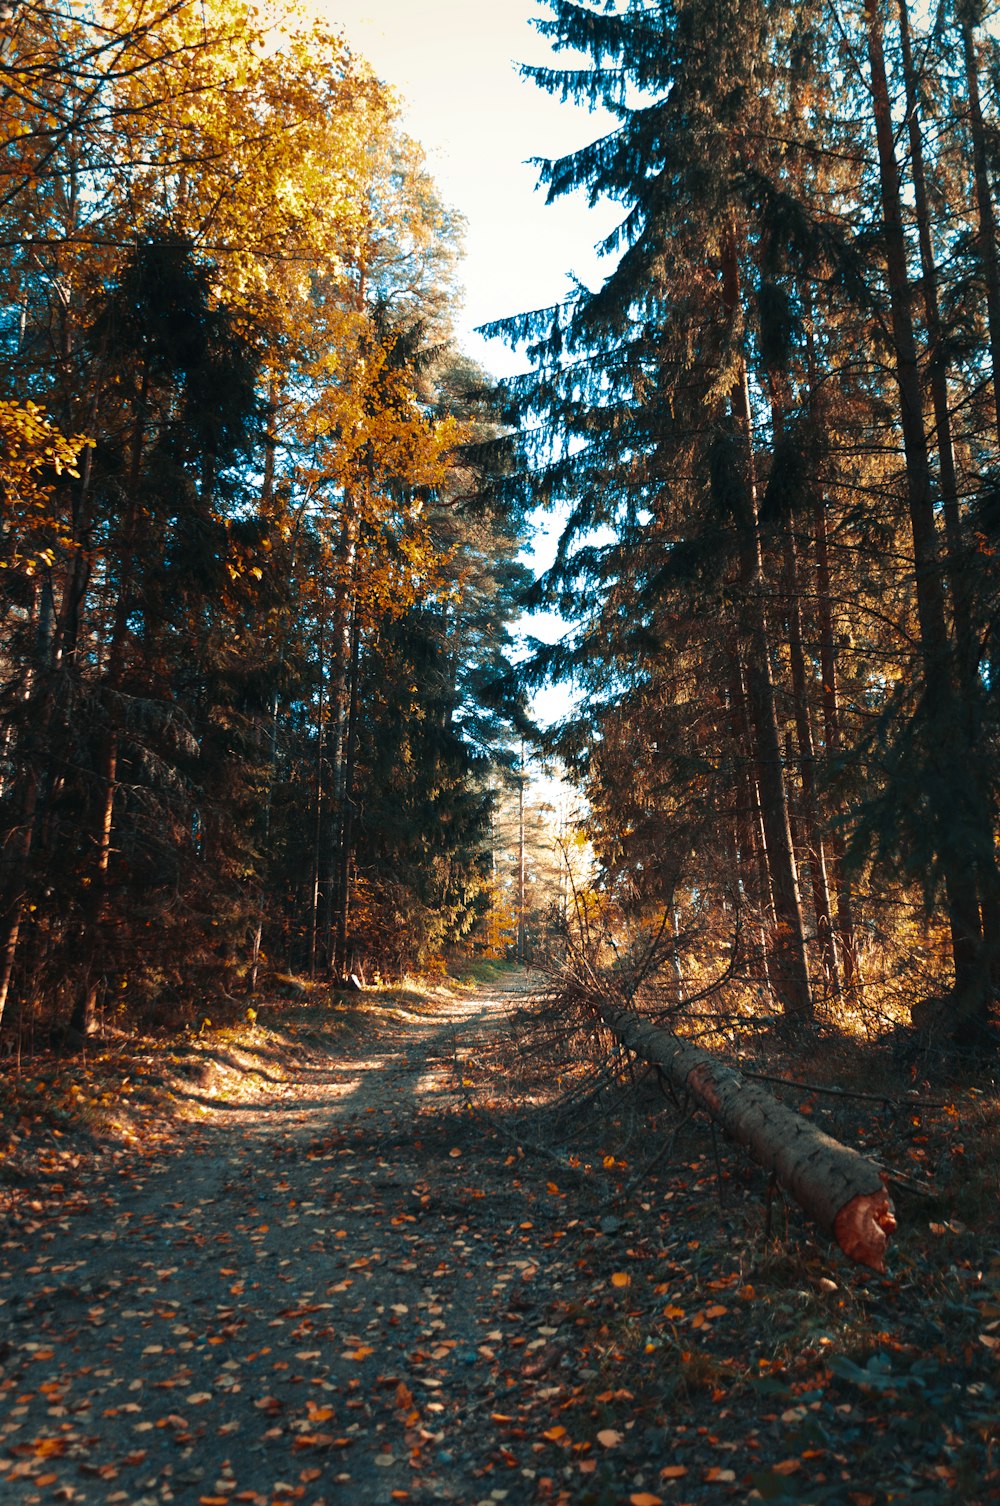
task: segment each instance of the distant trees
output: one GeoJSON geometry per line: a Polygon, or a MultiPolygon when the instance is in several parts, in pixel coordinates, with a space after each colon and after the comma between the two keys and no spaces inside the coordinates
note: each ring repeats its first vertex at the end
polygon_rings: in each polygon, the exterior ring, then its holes
{"type": "Polygon", "coordinates": [[[496,427],[483,378],[450,350],[447,316],[459,230],[438,199],[416,146],[401,134],[386,88],[325,28],[215,0],[71,7],[21,0],[2,23],[0,53],[0,1021],[62,1021],[86,1036],[100,1010],[183,1012],[202,993],[256,988],[262,969],[291,966],[325,975],[415,964],[470,933],[482,916],[489,855],[489,768],[509,734],[509,717],[496,689],[523,571],[516,561],[519,514],[489,503],[464,444],[496,427]]]}
{"type": "Polygon", "coordinates": [[[691,912],[739,919],[737,969],[768,984],[789,1015],[809,1016],[817,998],[856,997],[863,980],[859,925],[902,949],[946,934],[953,973],[950,1018],[957,1035],[976,1038],[989,1017],[1000,949],[996,846],[998,773],[992,675],[996,589],[992,517],[997,467],[994,284],[998,257],[991,180],[995,102],[978,11],[940,9],[916,46],[906,7],[870,0],[850,12],[753,0],[678,0],[657,7],[550,0],[539,30],[575,57],[565,68],[525,70],[546,90],[608,109],[620,123],[607,136],[540,170],[551,197],[578,190],[622,204],[622,226],[604,245],[611,269],[600,288],[578,287],[563,304],[495,327],[533,352],[534,373],[510,384],[511,408],[522,418],[521,469],[509,489],[563,500],[568,516],[557,558],[538,595],[577,624],[569,642],[537,658],[535,672],[573,670],[587,701],[559,740],[588,785],[594,838],[608,885],[624,884],[638,909],[691,912]]]}

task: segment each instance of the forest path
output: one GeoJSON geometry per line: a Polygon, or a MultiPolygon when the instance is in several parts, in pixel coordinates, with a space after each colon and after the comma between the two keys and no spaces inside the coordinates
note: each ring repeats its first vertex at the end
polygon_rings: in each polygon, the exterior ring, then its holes
{"type": "Polygon", "coordinates": [[[17,1202],[0,1245],[0,1493],[8,1506],[51,1500],[143,1506],[164,1503],[391,1501],[522,1502],[535,1496],[536,1460],[511,1449],[510,1433],[553,1369],[574,1365],[543,1312],[545,1295],[558,1280],[558,1244],[544,1235],[560,1204],[543,1216],[506,1166],[509,1147],[484,1130],[463,1103],[461,1064],[523,998],[526,982],[521,976],[468,998],[439,1005],[433,1015],[365,1028],[332,1055],[313,1053],[296,1078],[233,1104],[190,1091],[204,1117],[109,1163],[99,1159],[63,1197],[17,1202]]]}
{"type": "MultiPolygon", "coordinates": [[[[982,1232],[911,1209],[902,1220],[887,1278],[848,1266],[798,1222],[776,1243],[764,1235],[766,1180],[735,1147],[715,1146],[699,1122],[679,1119],[650,1083],[643,1112],[632,1112],[633,1090],[564,1121],[540,1104],[561,1079],[560,1049],[536,1059],[506,1023],[529,989],[525,978],[511,976],[466,998],[414,995],[405,1007],[368,995],[351,1010],[279,1005],[263,1027],[140,1045],[116,1075],[74,1065],[64,1094],[115,1091],[138,1138],[91,1148],[38,1113],[17,1120],[0,1174],[0,1499],[4,1506],[227,1506],[388,1506],[392,1502],[501,1506],[731,1506],[761,1497],[812,1506],[985,1505],[999,1500],[996,1362],[1000,1347],[1000,1253],[992,1204],[982,1232]]],[[[867,1138],[902,1161],[913,1127],[905,1114],[893,1139],[878,1103],[865,1101],[867,1138]]],[[[954,1116],[943,1111],[916,1150],[943,1162],[954,1116]]],[[[59,1104],[60,1064],[49,1061],[40,1098],[59,1104]]],[[[38,1063],[22,1074],[20,1102],[29,1104],[38,1063]]],[[[861,1134],[861,1107],[835,1099],[861,1134]]]]}

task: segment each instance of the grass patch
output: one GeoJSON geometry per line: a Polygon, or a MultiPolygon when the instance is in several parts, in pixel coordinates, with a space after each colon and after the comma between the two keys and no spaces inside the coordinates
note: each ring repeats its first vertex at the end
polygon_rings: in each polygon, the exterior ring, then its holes
{"type": "Polygon", "coordinates": [[[506,960],[469,959],[456,960],[449,964],[449,975],[459,983],[465,986],[476,984],[491,984],[504,980],[517,970],[519,964],[506,960]]]}

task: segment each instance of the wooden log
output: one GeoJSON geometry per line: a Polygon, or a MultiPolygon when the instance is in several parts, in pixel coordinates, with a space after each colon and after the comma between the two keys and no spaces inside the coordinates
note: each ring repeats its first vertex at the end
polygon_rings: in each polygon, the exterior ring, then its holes
{"type": "Polygon", "coordinates": [[[608,1004],[598,1005],[602,1019],[617,1040],[641,1059],[660,1068],[676,1091],[687,1092],[737,1142],[744,1145],[852,1260],[882,1273],[886,1246],[897,1224],[883,1175],[871,1161],[823,1132],[803,1116],[784,1106],[765,1090],[702,1049],[658,1027],[631,1010],[608,1004]]]}

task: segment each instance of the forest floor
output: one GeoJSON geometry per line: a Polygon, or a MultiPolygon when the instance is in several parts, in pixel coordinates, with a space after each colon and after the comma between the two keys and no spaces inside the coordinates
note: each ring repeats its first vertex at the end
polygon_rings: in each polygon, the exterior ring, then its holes
{"type": "Polygon", "coordinates": [[[901,1166],[899,1230],[884,1277],[850,1267],[791,1207],[774,1206],[768,1233],[765,1181],[735,1146],[715,1146],[703,1120],[683,1117],[646,1082],[591,1098],[557,1081],[573,1067],[533,1048],[526,979],[514,973],[488,987],[320,1006],[308,999],[276,1005],[240,1031],[118,1046],[80,1059],[38,1058],[6,1072],[0,1100],[0,1494],[6,1506],[63,1501],[113,1506],[431,1503],[610,1506],[746,1501],[924,1505],[1000,1502],[1000,1172],[976,1151],[999,1143],[995,1098],[967,1086],[898,1101],[825,1099],[799,1088],[792,1101],[901,1166]]]}

